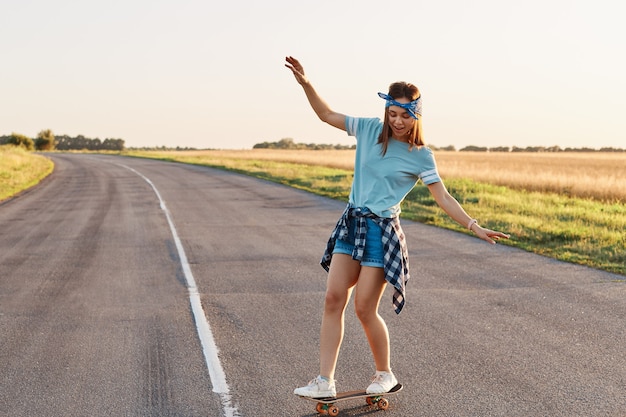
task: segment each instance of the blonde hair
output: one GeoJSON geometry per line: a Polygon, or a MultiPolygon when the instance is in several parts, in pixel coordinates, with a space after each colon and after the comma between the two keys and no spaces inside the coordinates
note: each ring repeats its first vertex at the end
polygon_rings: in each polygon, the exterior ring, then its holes
{"type": "MultiPolygon", "coordinates": [[[[394,99],[405,98],[411,101],[415,100],[421,96],[419,89],[413,84],[405,82],[395,82],[390,85],[388,95],[394,98],[394,99]]],[[[422,127],[421,114],[418,119],[414,121],[414,125],[409,133],[409,151],[413,148],[425,145],[422,135],[422,127]]],[[[392,135],[392,132],[389,126],[389,119],[388,112],[385,111],[383,126],[383,128],[377,143],[382,144],[382,155],[386,154],[389,141],[392,135]]]]}

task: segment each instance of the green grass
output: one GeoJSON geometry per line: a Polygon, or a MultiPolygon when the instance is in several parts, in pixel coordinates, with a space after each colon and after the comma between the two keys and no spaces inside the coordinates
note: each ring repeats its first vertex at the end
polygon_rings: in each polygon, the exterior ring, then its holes
{"type": "MultiPolygon", "coordinates": [[[[622,204],[609,204],[591,200],[573,198],[552,193],[528,192],[464,180],[446,181],[447,188],[461,203],[465,209],[489,228],[505,231],[512,235],[510,240],[502,242],[529,251],[564,261],[585,265],[621,274],[626,274],[626,206],[622,204]]],[[[437,207],[425,187],[417,187],[406,197],[404,217],[434,225],[465,232],[459,225],[452,221],[437,207]]]]}
{"type": "MultiPolygon", "coordinates": [[[[511,238],[500,243],[564,261],[588,266],[620,274],[626,275],[626,205],[619,203],[608,203],[565,196],[553,193],[529,192],[467,180],[451,180],[444,183],[450,192],[472,216],[478,218],[482,226],[512,234],[511,238]]],[[[160,156],[148,153],[133,153],[133,155],[209,166],[233,171],[283,184],[332,198],[347,201],[353,173],[346,170],[293,163],[231,158],[214,159],[204,156],[160,156]]],[[[436,204],[425,186],[420,184],[411,191],[403,203],[401,217],[465,233],[470,233],[448,217],[436,204]]]]}
{"type": "Polygon", "coordinates": [[[53,171],[54,166],[51,160],[42,156],[11,145],[0,146],[0,201],[4,200],[21,192],[37,184],[53,171]]]}

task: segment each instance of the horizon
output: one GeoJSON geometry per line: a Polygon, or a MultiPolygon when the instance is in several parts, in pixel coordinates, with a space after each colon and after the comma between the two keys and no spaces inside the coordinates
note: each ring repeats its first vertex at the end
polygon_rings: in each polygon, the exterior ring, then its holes
{"type": "MultiPolygon", "coordinates": [[[[109,140],[121,140],[124,144],[124,149],[153,150],[207,151],[238,150],[244,151],[256,149],[289,150],[307,150],[330,149],[334,148],[344,150],[355,149],[357,143],[349,144],[339,144],[315,142],[311,143],[296,142],[291,138],[282,138],[281,140],[272,142],[267,141],[255,144],[248,148],[203,148],[184,146],[147,145],[138,147],[136,146],[126,146],[124,138],[91,138],[81,134],[74,136],[63,134],[56,134],[52,133],[55,138],[64,138],[75,139],[81,137],[89,141],[96,140],[103,142],[109,140]],[[286,140],[291,141],[294,147],[282,146],[279,143],[286,140]]],[[[549,146],[528,146],[522,147],[514,145],[512,146],[484,146],[472,144],[459,148],[451,144],[447,145],[443,145],[426,143],[426,146],[438,151],[448,151],[491,152],[497,153],[516,152],[548,153],[555,152],[626,152],[626,148],[616,147],[592,147],[588,146],[578,147],[561,147],[557,145],[549,146]]],[[[14,134],[21,135],[19,132],[14,132],[10,135],[0,135],[0,146],[5,145],[2,141],[14,134]]],[[[26,136],[35,141],[37,137],[32,137],[26,136]]]]}

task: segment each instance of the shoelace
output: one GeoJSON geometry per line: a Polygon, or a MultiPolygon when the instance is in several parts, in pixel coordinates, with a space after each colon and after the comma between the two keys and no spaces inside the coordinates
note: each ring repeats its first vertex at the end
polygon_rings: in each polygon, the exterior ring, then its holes
{"type": "Polygon", "coordinates": [[[319,378],[320,377],[317,377],[315,378],[309,382],[309,386],[315,385],[319,387],[320,384],[322,383],[326,383],[330,385],[330,382],[324,380],[319,378]]]}
{"type": "Polygon", "coordinates": [[[378,374],[373,377],[372,382],[381,383],[383,380],[385,376],[385,374],[378,374]]]}

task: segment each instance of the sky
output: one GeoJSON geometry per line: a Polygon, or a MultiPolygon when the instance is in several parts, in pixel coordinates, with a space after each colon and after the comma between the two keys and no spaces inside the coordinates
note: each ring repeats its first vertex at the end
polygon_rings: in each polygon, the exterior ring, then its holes
{"type": "Polygon", "coordinates": [[[529,0],[524,2],[501,0],[437,0],[389,1],[371,0],[263,1],[167,0],[1,0],[0,5],[0,136],[17,132],[34,138],[40,130],[50,129],[57,135],[124,139],[127,147],[165,146],[222,149],[250,149],[256,144],[290,138],[296,142],[353,145],[353,139],[318,120],[290,71],[284,67],[285,55],[298,57],[317,92],[338,112],[357,117],[383,117],[384,103],[377,95],[395,81],[407,81],[418,85],[423,97],[423,125],[426,142],[438,146],[495,146],[626,147],[626,35],[621,0],[529,0]]]}

